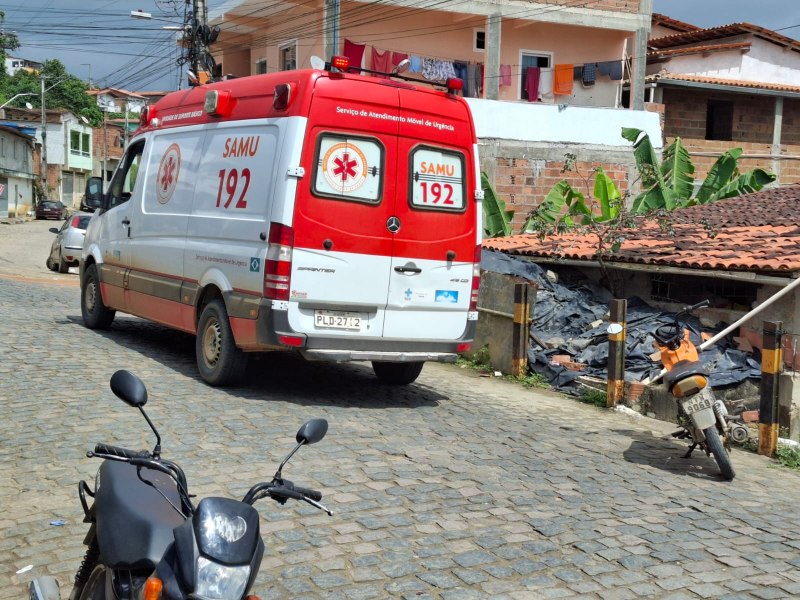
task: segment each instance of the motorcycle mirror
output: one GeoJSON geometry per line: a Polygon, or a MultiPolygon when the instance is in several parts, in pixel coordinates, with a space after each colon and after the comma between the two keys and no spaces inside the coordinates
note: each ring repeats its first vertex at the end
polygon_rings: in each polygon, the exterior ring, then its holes
{"type": "Polygon", "coordinates": [[[110,382],[110,387],[113,393],[131,407],[141,408],[147,403],[147,391],[143,382],[135,375],[125,370],[118,370],[112,376],[110,382]]]}
{"type": "Polygon", "coordinates": [[[328,429],[328,422],[324,419],[313,419],[306,422],[298,431],[296,437],[297,444],[313,444],[323,439],[328,429]]]}

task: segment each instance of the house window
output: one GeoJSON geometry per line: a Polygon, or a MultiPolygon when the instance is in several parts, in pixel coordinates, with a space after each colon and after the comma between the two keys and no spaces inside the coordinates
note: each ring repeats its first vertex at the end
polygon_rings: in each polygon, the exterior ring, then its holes
{"type": "Polygon", "coordinates": [[[256,61],[255,66],[255,74],[267,74],[267,62],[266,58],[261,58],[256,61]]]}
{"type": "Polygon", "coordinates": [[[521,55],[520,66],[521,64],[520,83],[520,87],[519,96],[521,100],[528,100],[528,94],[526,90],[527,78],[527,69],[531,67],[547,68],[551,68],[551,55],[547,54],[528,53],[524,52],[521,55]]]}
{"type": "Polygon", "coordinates": [[[73,130],[70,133],[70,153],[79,156],[90,156],[90,138],[89,134],[73,130]]]}
{"type": "Polygon", "coordinates": [[[715,298],[715,307],[742,310],[749,309],[756,300],[758,286],[751,283],[732,280],[703,277],[691,277],[691,285],[687,285],[687,277],[669,274],[654,274],[651,279],[651,298],[655,301],[683,304],[693,304],[707,298],[715,298]]]}
{"type": "Polygon", "coordinates": [[[732,140],[733,118],[733,102],[729,101],[715,100],[708,100],[707,106],[706,125],[706,132],[705,139],[710,140],[719,140],[728,141],[732,140]]]}
{"type": "Polygon", "coordinates": [[[292,42],[282,46],[279,49],[280,70],[284,71],[287,70],[295,70],[297,67],[297,49],[296,42],[292,42]]]}
{"type": "Polygon", "coordinates": [[[484,52],[486,48],[486,37],[485,30],[481,28],[473,28],[473,51],[478,52],[484,52]]]}

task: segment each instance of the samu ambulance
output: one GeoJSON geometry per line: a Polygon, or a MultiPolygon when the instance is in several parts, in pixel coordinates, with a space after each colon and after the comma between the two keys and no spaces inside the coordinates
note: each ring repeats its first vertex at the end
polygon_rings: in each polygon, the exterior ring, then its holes
{"type": "Polygon", "coordinates": [[[404,385],[417,379],[424,361],[451,361],[469,346],[475,330],[481,234],[481,193],[475,129],[468,106],[455,92],[461,82],[449,79],[446,90],[425,87],[398,78],[348,73],[346,59],[336,57],[322,69],[299,70],[227,80],[171,93],[143,113],[142,120],[105,192],[99,177],[88,180],[86,198],[101,203],[87,230],[81,264],[81,301],[84,324],[90,328],[109,328],[117,310],[196,335],[196,358],[201,376],[211,385],[233,385],[244,374],[249,353],[293,349],[309,360],[370,361],[380,381],[404,385]]]}

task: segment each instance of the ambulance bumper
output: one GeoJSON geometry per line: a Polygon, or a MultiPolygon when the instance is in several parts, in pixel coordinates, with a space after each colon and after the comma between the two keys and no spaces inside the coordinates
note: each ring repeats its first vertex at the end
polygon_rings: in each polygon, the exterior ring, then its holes
{"type": "Polygon", "coordinates": [[[259,313],[256,329],[258,345],[262,347],[294,349],[301,353],[307,360],[340,362],[355,361],[415,362],[423,361],[454,362],[463,346],[473,340],[476,332],[476,321],[466,321],[465,330],[460,338],[447,340],[425,339],[413,340],[340,336],[310,335],[294,331],[289,324],[287,311],[274,309],[264,302],[259,313]]]}
{"type": "Polygon", "coordinates": [[[354,361],[412,362],[423,362],[427,361],[442,362],[455,362],[458,355],[454,353],[440,352],[406,352],[378,351],[363,351],[324,349],[308,349],[299,351],[307,360],[318,361],[333,361],[337,362],[354,361]]]}

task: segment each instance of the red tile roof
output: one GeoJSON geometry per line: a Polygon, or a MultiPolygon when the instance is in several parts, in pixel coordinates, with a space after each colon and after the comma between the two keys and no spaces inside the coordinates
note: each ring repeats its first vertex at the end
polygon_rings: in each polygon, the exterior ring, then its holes
{"type": "Polygon", "coordinates": [[[771,30],[747,23],[735,23],[706,29],[699,29],[651,39],[647,41],[649,48],[663,49],[701,42],[705,42],[738,35],[751,34],[757,37],[793,50],[800,52],[800,41],[783,35],[771,30]]]}
{"type": "MultiPolygon", "coordinates": [[[[800,271],[800,186],[788,186],[672,212],[672,230],[666,231],[657,224],[650,222],[638,228],[625,231],[625,239],[617,252],[606,256],[606,261],[703,269],[781,273],[800,271]]],[[[596,261],[596,236],[576,233],[565,233],[540,240],[536,234],[525,234],[484,240],[483,247],[507,253],[567,260],[596,261]]]]}
{"type": "Polygon", "coordinates": [[[749,50],[751,47],[751,42],[740,42],[738,43],[712,44],[698,46],[694,46],[682,48],[666,49],[662,49],[653,50],[647,53],[647,58],[651,59],[666,58],[676,56],[706,53],[720,52],[736,50],[749,50]]]}
{"type": "Polygon", "coordinates": [[[743,88],[772,90],[781,92],[800,93],[800,86],[789,85],[766,82],[751,81],[736,79],[727,79],[707,76],[703,75],[681,74],[677,73],[664,72],[646,76],[645,80],[649,83],[660,81],[666,83],[670,81],[683,82],[691,82],[695,83],[743,88]]]}
{"type": "Polygon", "coordinates": [[[681,32],[694,31],[701,29],[700,27],[674,19],[665,15],[657,13],[652,13],[652,22],[681,32]]]}

